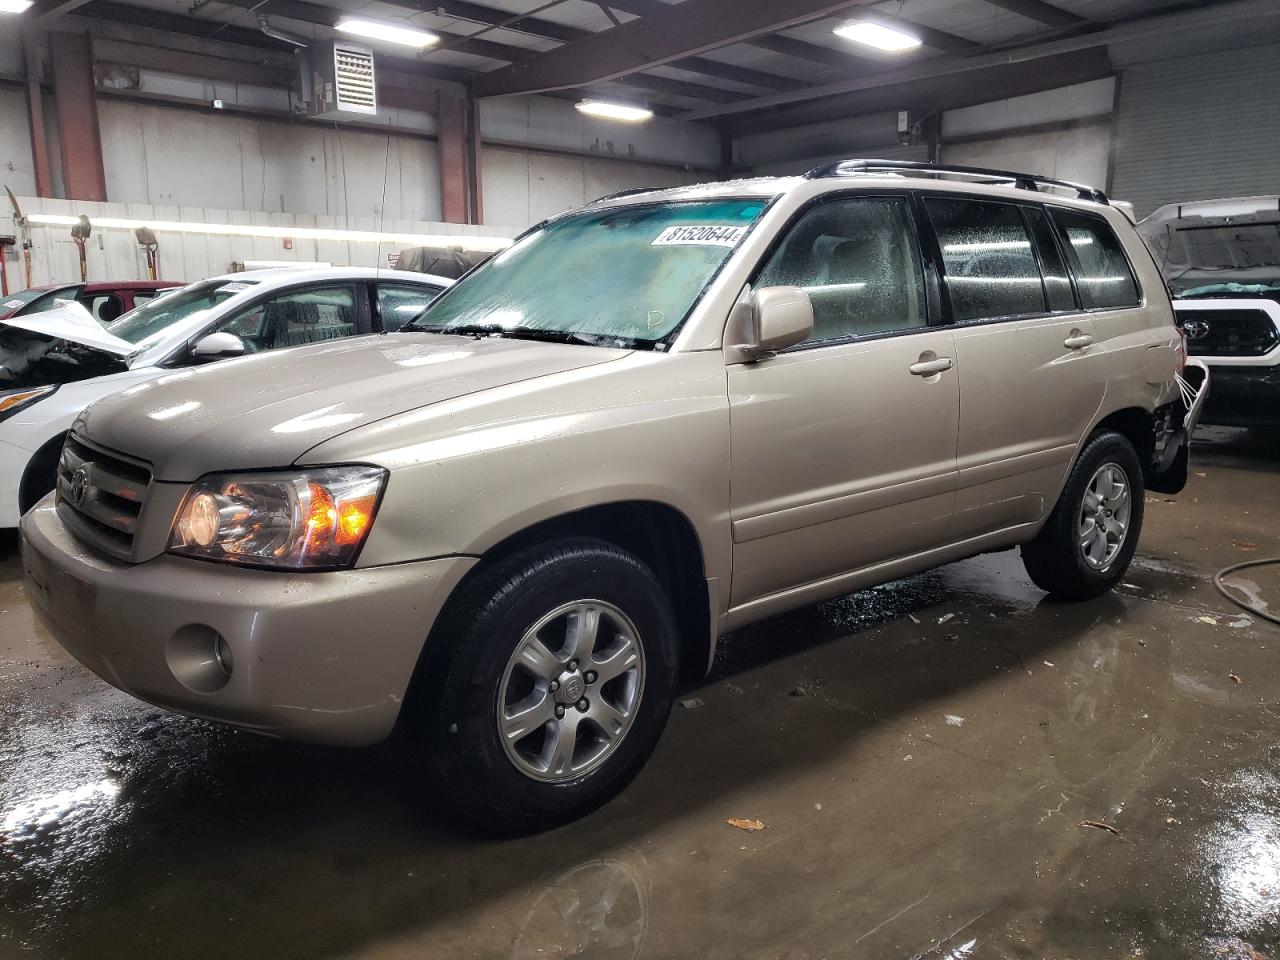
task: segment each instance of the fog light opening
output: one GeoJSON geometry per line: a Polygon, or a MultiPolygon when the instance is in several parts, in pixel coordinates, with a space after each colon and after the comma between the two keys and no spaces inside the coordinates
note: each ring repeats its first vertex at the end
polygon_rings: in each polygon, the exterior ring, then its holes
{"type": "Polygon", "coordinates": [[[233,666],[232,652],[230,647],[224,637],[218,635],[214,647],[214,655],[216,664],[227,679],[231,678],[233,666]]]}
{"type": "Polygon", "coordinates": [[[204,624],[188,624],[178,629],[170,638],[166,646],[166,659],[171,673],[185,687],[200,694],[212,694],[221,690],[229,683],[234,666],[230,644],[218,631],[204,624]]]}

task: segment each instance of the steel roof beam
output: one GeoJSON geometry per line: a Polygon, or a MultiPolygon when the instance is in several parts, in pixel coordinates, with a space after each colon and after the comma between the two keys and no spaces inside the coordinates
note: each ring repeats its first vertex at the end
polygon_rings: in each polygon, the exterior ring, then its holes
{"type": "Polygon", "coordinates": [[[621,78],[721,47],[757,37],[870,2],[866,0],[791,0],[783,5],[774,0],[688,0],[678,5],[664,5],[649,15],[482,76],[475,81],[474,90],[479,97],[543,92],[621,78]]]}

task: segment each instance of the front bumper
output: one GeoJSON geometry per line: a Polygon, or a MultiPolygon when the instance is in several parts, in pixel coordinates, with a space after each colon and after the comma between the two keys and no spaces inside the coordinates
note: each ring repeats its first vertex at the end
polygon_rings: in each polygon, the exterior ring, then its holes
{"type": "Polygon", "coordinates": [[[1252,427],[1280,425],[1280,366],[1211,365],[1213,380],[1213,390],[1205,406],[1200,422],[1211,425],[1252,427]]]}
{"type": "Polygon", "coordinates": [[[69,653],[104,680],[142,700],[171,710],[284,738],[347,746],[369,745],[385,738],[392,731],[427,634],[451,592],[476,559],[450,558],[330,573],[283,573],[241,568],[166,555],[135,566],[109,559],[78,542],[60,520],[49,497],[23,517],[20,525],[27,592],[38,617],[69,653]],[[213,651],[219,635],[230,655],[220,667],[213,651]]]}

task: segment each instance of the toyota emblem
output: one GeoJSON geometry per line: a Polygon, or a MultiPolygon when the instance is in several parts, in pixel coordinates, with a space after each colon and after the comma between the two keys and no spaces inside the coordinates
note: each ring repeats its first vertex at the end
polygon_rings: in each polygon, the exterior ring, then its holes
{"type": "Polygon", "coordinates": [[[575,702],[580,699],[585,691],[585,685],[583,680],[579,675],[575,674],[567,678],[564,683],[564,693],[566,702],[575,702]]]}
{"type": "Polygon", "coordinates": [[[71,478],[69,486],[69,498],[76,507],[84,503],[89,483],[89,477],[87,469],[81,467],[74,472],[71,478]]]}
{"type": "Polygon", "coordinates": [[[1183,329],[1186,336],[1189,341],[1198,341],[1209,335],[1210,327],[1206,321],[1200,320],[1190,320],[1184,324],[1183,329]]]}

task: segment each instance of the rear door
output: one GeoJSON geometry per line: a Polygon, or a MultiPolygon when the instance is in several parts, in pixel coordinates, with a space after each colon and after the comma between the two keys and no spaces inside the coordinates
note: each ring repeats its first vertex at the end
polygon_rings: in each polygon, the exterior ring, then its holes
{"type": "Polygon", "coordinates": [[[732,451],[733,605],[738,605],[937,546],[944,538],[954,499],[956,437],[959,395],[952,333],[929,325],[936,315],[908,196],[863,196],[828,199],[800,215],[766,263],[753,286],[797,286],[809,292],[816,322],[810,340],[772,357],[728,368],[732,451]]]}
{"type": "Polygon", "coordinates": [[[1041,205],[934,194],[922,198],[940,251],[944,289],[955,339],[960,392],[960,415],[957,460],[959,475],[956,507],[948,538],[957,541],[1041,519],[1048,511],[1082,435],[1101,404],[1106,389],[1107,367],[1092,317],[1080,309],[1057,236],[1041,205]]]}

